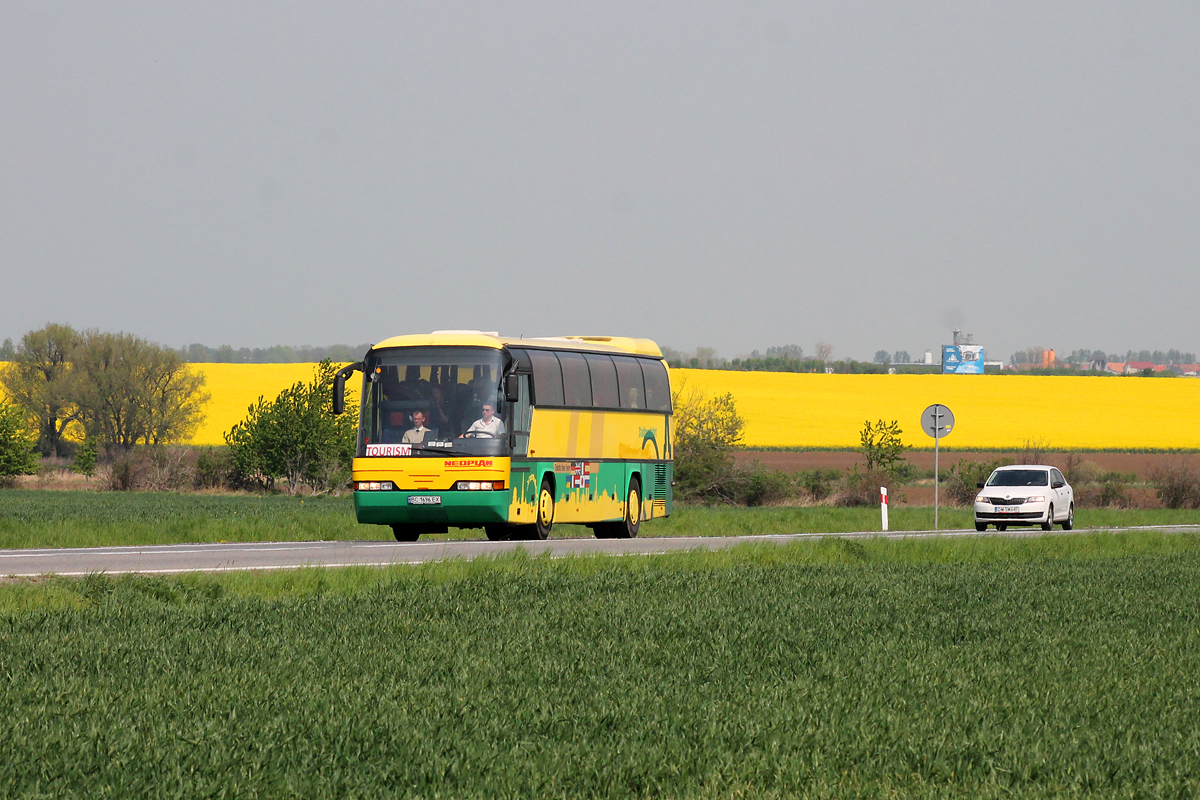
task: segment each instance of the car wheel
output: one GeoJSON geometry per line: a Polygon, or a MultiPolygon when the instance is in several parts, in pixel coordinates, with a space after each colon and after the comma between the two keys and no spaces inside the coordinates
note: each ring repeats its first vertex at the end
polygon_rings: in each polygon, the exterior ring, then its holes
{"type": "Polygon", "coordinates": [[[1008,526],[1007,524],[997,524],[996,526],[997,530],[1002,532],[1007,530],[1008,526]]]}
{"type": "Polygon", "coordinates": [[[976,531],[981,532],[986,531],[987,527],[987,523],[977,522],[975,524],[976,531]]]}
{"type": "Polygon", "coordinates": [[[1073,528],[1074,507],[1072,503],[1069,507],[1068,515],[1061,525],[1063,530],[1072,530],[1073,528]]]}
{"type": "Polygon", "coordinates": [[[1048,509],[1046,521],[1042,522],[1041,525],[1042,530],[1047,531],[1051,530],[1054,523],[1054,508],[1051,504],[1048,509]]]}

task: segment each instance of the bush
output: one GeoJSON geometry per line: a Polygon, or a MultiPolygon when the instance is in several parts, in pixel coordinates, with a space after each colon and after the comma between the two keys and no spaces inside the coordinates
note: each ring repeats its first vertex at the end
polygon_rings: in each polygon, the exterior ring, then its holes
{"type": "Polygon", "coordinates": [[[860,470],[857,464],[846,473],[841,491],[837,495],[833,503],[838,506],[857,507],[876,505],[880,503],[880,487],[885,486],[890,482],[891,475],[885,470],[880,469],[872,470],[860,470]]]}
{"type": "Polygon", "coordinates": [[[108,473],[109,487],[115,491],[126,491],[143,490],[149,491],[182,490],[194,486],[196,470],[196,453],[190,448],[179,446],[152,446],[136,448],[128,451],[111,463],[108,473]]]}
{"type": "Polygon", "coordinates": [[[831,496],[837,483],[842,477],[841,471],[834,469],[814,469],[799,473],[795,482],[804,490],[813,502],[822,502],[831,496]]]}
{"type": "Polygon", "coordinates": [[[332,412],[332,385],[335,369],[327,359],[318,365],[311,383],[298,382],[268,403],[262,396],[249,410],[246,419],[234,426],[225,436],[235,479],[244,485],[271,490],[282,479],[286,493],[296,495],[306,489],[315,494],[339,490],[349,481],[351,464],[356,444],[356,418],[349,414],[334,416],[332,412]]]}
{"type": "Polygon", "coordinates": [[[1156,491],[1157,496],[1166,508],[1176,509],[1181,508],[1200,508],[1200,478],[1188,460],[1181,458],[1177,462],[1160,464],[1151,471],[1150,480],[1156,491]]]}
{"type": "Polygon", "coordinates": [[[864,458],[867,472],[881,471],[893,477],[897,477],[903,472],[911,472],[905,467],[911,467],[904,460],[903,454],[906,448],[900,437],[903,432],[896,419],[888,423],[881,419],[873,425],[869,420],[865,421],[863,429],[860,433],[860,451],[864,458]]]}
{"type": "Polygon", "coordinates": [[[738,503],[743,495],[737,487],[745,478],[734,465],[733,451],[742,438],[744,422],[738,413],[731,393],[709,399],[697,390],[689,390],[681,384],[673,394],[673,453],[676,490],[681,499],[738,503]]]}
{"type": "Polygon", "coordinates": [[[1095,489],[1096,493],[1094,500],[1090,497],[1090,492],[1086,499],[1090,500],[1097,506],[1127,508],[1132,507],[1133,503],[1131,492],[1132,484],[1136,481],[1137,477],[1135,473],[1124,473],[1112,471],[1102,474],[1095,489]]]}
{"type": "Polygon", "coordinates": [[[232,488],[233,470],[233,465],[230,451],[227,447],[226,446],[196,448],[196,464],[194,480],[194,488],[199,489],[209,489],[232,488]]]}
{"type": "Polygon", "coordinates": [[[757,506],[778,504],[795,496],[796,483],[789,475],[779,470],[768,470],[755,462],[739,469],[741,480],[737,481],[739,491],[737,501],[748,506],[757,506]]]}
{"type": "Polygon", "coordinates": [[[8,402],[0,402],[0,486],[9,487],[14,486],[16,476],[35,474],[38,469],[39,462],[34,450],[36,443],[36,437],[30,429],[24,411],[8,402]]]}

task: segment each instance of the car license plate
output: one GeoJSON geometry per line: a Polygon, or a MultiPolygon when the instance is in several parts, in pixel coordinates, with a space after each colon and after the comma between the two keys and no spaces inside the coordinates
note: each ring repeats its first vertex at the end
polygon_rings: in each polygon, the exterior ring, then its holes
{"type": "Polygon", "coordinates": [[[995,510],[998,513],[1017,513],[1021,510],[1020,506],[997,506],[995,510]]]}
{"type": "Polygon", "coordinates": [[[408,497],[407,501],[409,505],[440,505],[442,498],[438,495],[413,495],[408,497]]]}

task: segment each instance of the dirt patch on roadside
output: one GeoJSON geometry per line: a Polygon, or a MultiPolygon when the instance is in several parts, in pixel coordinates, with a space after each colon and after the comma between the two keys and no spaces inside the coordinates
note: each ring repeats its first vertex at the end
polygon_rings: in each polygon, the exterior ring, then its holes
{"type": "MultiPolygon", "coordinates": [[[[852,451],[740,451],[734,456],[739,464],[747,464],[756,460],[769,469],[776,469],[788,473],[797,473],[815,469],[847,469],[856,464],[864,464],[861,455],[852,451]]],[[[1182,457],[1200,469],[1200,454],[1183,455],[1164,453],[1145,453],[1085,452],[1073,454],[1078,462],[1093,462],[1100,472],[1135,473],[1138,481],[1147,481],[1154,467],[1178,462],[1182,457]]],[[[943,471],[961,460],[977,462],[993,461],[1003,457],[1019,459],[1019,453],[961,451],[941,452],[938,465],[943,471]]],[[[906,459],[919,469],[932,471],[934,467],[934,452],[918,451],[906,454],[906,459]]],[[[1047,452],[1038,461],[1066,470],[1069,452],[1047,452]]]]}

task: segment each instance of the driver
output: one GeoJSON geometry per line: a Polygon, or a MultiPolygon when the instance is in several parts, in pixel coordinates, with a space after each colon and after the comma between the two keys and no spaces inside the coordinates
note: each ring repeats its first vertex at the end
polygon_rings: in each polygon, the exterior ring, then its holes
{"type": "Polygon", "coordinates": [[[482,406],[482,418],[473,422],[464,436],[474,435],[489,438],[497,438],[504,435],[506,431],[503,421],[494,416],[494,407],[492,403],[485,402],[482,406]]]}
{"type": "Polygon", "coordinates": [[[413,443],[418,444],[423,443],[425,436],[431,433],[431,429],[425,427],[426,417],[425,411],[418,410],[413,413],[413,427],[404,433],[402,439],[402,443],[413,443]]]}

